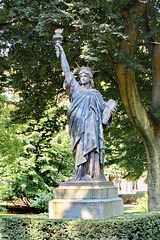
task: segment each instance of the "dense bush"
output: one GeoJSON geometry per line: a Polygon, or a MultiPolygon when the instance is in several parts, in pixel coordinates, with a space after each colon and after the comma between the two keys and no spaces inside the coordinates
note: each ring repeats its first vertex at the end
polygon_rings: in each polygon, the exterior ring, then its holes
{"type": "Polygon", "coordinates": [[[31,205],[31,207],[33,207],[39,210],[44,212],[48,212],[48,202],[54,198],[54,194],[53,193],[41,192],[40,192],[37,197],[36,196],[34,200],[32,200],[31,205]]]}
{"type": "Polygon", "coordinates": [[[127,204],[138,203],[138,202],[142,197],[143,199],[143,197],[145,193],[141,192],[143,193],[139,192],[141,193],[131,194],[120,194],[119,197],[123,199],[124,204],[127,204]]]}
{"type": "Polygon", "coordinates": [[[148,212],[148,193],[146,192],[142,198],[138,198],[137,200],[138,204],[135,208],[136,211],[143,212],[148,212]]]}
{"type": "Polygon", "coordinates": [[[0,206],[0,212],[7,212],[8,210],[4,207],[0,206]]]}
{"type": "Polygon", "coordinates": [[[160,213],[152,213],[142,217],[134,219],[119,219],[117,218],[93,221],[83,220],[70,221],[68,220],[55,220],[27,218],[25,218],[11,217],[13,218],[5,217],[2,218],[2,233],[3,239],[22,240],[28,239],[33,240],[44,240],[53,239],[57,240],[64,239],[71,240],[96,239],[107,240],[112,239],[116,240],[121,239],[125,240],[129,239],[138,240],[150,239],[159,240],[160,238],[160,213]]]}

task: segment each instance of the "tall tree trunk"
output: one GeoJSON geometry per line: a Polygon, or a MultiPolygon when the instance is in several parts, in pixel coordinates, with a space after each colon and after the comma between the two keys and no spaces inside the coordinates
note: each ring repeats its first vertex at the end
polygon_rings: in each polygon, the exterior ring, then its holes
{"type": "Polygon", "coordinates": [[[135,81],[135,75],[133,70],[129,69],[127,75],[123,65],[119,65],[116,71],[118,78],[119,87],[122,99],[123,102],[128,115],[133,125],[136,129],[140,135],[144,143],[146,151],[148,163],[148,182],[149,204],[149,211],[160,211],[160,121],[148,113],[143,106],[140,100],[137,88],[135,81]]]}
{"type": "MultiPolygon", "coordinates": [[[[152,141],[148,147],[146,147],[148,163],[148,184],[149,204],[149,211],[159,211],[160,209],[160,117],[154,117],[153,122],[153,126],[152,130],[153,132],[152,137],[152,141]]],[[[152,67],[153,73],[153,83],[152,90],[151,109],[151,114],[154,114],[154,109],[155,111],[157,107],[160,107],[160,45],[155,45],[153,48],[151,56],[152,67]]]]}
{"type": "Polygon", "coordinates": [[[154,139],[152,139],[152,143],[149,143],[147,147],[146,145],[147,156],[148,164],[148,195],[149,199],[148,206],[149,211],[160,211],[160,136],[159,134],[154,136],[154,139]]]}
{"type": "MultiPolygon", "coordinates": [[[[160,120],[152,115],[151,113],[148,113],[141,102],[137,87],[135,77],[135,72],[126,65],[124,64],[120,64],[114,69],[117,75],[120,93],[123,102],[128,115],[133,125],[136,129],[140,135],[144,143],[147,155],[148,165],[148,182],[149,204],[149,211],[160,211],[160,120]]],[[[129,38],[123,40],[121,44],[121,49],[129,54],[134,54],[134,44],[137,38],[139,30],[140,20],[145,10],[146,4],[137,0],[134,0],[132,5],[128,6],[128,14],[126,14],[126,20],[128,20],[128,23],[125,28],[125,33],[129,38]],[[139,14],[139,18],[137,17],[139,14]]],[[[154,69],[153,78],[153,86],[152,103],[152,107],[159,105],[160,93],[160,81],[158,80],[160,76],[159,74],[160,68],[160,59],[157,65],[157,61],[160,57],[157,56],[157,50],[153,56],[153,71],[154,69]]]]}

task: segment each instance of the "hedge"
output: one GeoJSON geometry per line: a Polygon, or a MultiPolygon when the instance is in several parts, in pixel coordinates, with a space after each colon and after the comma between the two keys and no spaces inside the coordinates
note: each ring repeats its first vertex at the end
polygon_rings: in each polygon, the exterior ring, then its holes
{"type": "Polygon", "coordinates": [[[138,192],[140,193],[132,194],[120,194],[119,197],[123,199],[123,203],[126,204],[138,203],[137,202],[137,200],[142,198],[143,196],[144,198],[145,192],[138,192]]]}
{"type": "Polygon", "coordinates": [[[153,213],[134,219],[119,219],[117,218],[92,221],[94,220],[75,220],[77,221],[65,220],[37,219],[26,217],[22,218],[18,217],[2,217],[2,230],[1,228],[2,239],[23,240],[49,240],[47,239],[59,240],[63,239],[70,240],[85,240],[89,239],[112,240],[117,240],[121,239],[126,240],[131,239],[136,240],[147,239],[160,240],[160,213],[153,213]]]}

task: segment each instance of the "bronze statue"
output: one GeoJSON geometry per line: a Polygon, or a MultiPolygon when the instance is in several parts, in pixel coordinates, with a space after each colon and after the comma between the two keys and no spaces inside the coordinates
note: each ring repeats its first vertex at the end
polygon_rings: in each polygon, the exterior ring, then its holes
{"type": "Polygon", "coordinates": [[[103,128],[109,128],[112,122],[112,113],[116,110],[117,102],[111,99],[107,102],[104,101],[99,91],[94,88],[93,76],[93,72],[91,68],[87,67],[80,67],[79,72],[80,82],[76,81],[75,76],[71,73],[70,68],[63,49],[59,41],[56,44],[56,49],[58,53],[61,57],[61,63],[62,69],[65,75],[65,79],[63,87],[66,89],[68,94],[71,101],[71,105],[68,111],[69,125],[69,130],[71,141],[71,147],[75,164],[75,175],[73,181],[106,181],[103,173],[104,159],[104,149],[105,149],[103,133],[103,128]]]}

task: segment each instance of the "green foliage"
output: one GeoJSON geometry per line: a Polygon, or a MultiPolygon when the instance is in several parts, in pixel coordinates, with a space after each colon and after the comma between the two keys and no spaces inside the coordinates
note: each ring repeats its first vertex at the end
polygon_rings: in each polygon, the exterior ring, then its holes
{"type": "Polygon", "coordinates": [[[27,131],[21,135],[21,139],[23,137],[24,145],[21,156],[11,163],[2,162],[0,168],[2,174],[1,175],[2,182],[1,183],[1,196],[3,200],[14,201],[20,199],[24,201],[25,203],[30,204],[30,199],[33,198],[33,199],[39,196],[38,191],[46,191],[46,194],[53,191],[56,186],[58,186],[59,182],[64,181],[69,178],[73,176],[74,168],[74,164],[72,160],[72,156],[71,151],[69,147],[69,137],[66,132],[62,132],[56,135],[50,133],[47,138],[43,138],[43,134],[47,134],[48,131],[45,132],[44,124],[42,130],[40,125],[34,124],[32,123],[36,130],[34,131],[27,131]],[[36,131],[40,129],[40,131],[36,131]]]}
{"type": "Polygon", "coordinates": [[[152,110],[154,116],[156,117],[160,117],[160,106],[156,106],[158,107],[154,107],[152,110]]]}
{"type": "Polygon", "coordinates": [[[53,200],[54,196],[54,194],[53,193],[43,192],[39,192],[39,193],[34,199],[33,201],[32,199],[31,206],[32,207],[33,207],[44,212],[48,212],[48,204],[50,200],[53,200]]]}
{"type": "Polygon", "coordinates": [[[137,199],[138,204],[135,209],[135,210],[143,212],[148,212],[148,193],[146,192],[144,196],[141,198],[137,199]]]}
{"type": "Polygon", "coordinates": [[[0,206],[0,212],[7,212],[8,210],[4,207],[0,206]]]}
{"type": "Polygon", "coordinates": [[[23,145],[21,138],[19,138],[19,130],[20,132],[23,128],[22,125],[18,124],[15,124],[11,122],[10,113],[11,111],[15,110],[15,106],[9,101],[5,95],[0,95],[0,134],[1,138],[0,145],[0,162],[6,161],[7,162],[14,162],[16,158],[20,156],[20,153],[22,149],[23,145]]]}
{"type": "Polygon", "coordinates": [[[69,136],[67,132],[63,130],[64,123],[66,123],[66,117],[64,117],[64,110],[59,109],[57,114],[56,106],[49,109],[38,122],[35,120],[30,120],[25,125],[12,123],[12,120],[10,116],[10,112],[14,107],[4,99],[2,103],[5,107],[1,108],[2,116],[1,114],[0,120],[2,135],[2,141],[0,144],[0,172],[1,176],[0,191],[0,195],[3,200],[12,201],[16,201],[20,199],[29,205],[31,198],[36,198],[39,191],[53,192],[53,190],[61,181],[65,181],[67,178],[72,177],[74,166],[71,153],[69,136]]]}
{"type": "MultiPolygon", "coordinates": [[[[61,74],[60,61],[56,58],[55,49],[52,37],[53,37],[55,28],[61,27],[64,28],[63,37],[64,35],[64,48],[71,66],[76,68],[75,59],[79,58],[79,65],[83,64],[89,60],[91,65],[96,64],[96,70],[100,70],[100,73],[96,74],[94,79],[96,88],[101,89],[100,85],[102,81],[110,85],[104,94],[108,99],[111,94],[118,100],[120,95],[113,89],[114,85],[117,87],[115,74],[110,64],[108,57],[108,51],[116,64],[124,63],[136,70],[137,74],[137,81],[141,93],[144,93],[144,81],[145,83],[145,96],[151,90],[151,81],[146,81],[151,75],[151,65],[148,59],[148,52],[144,49],[143,44],[139,46],[139,42],[141,43],[144,37],[140,31],[135,55],[130,55],[126,52],[120,51],[120,43],[122,39],[126,37],[124,33],[124,26],[126,25],[125,14],[125,8],[129,1],[103,1],[97,2],[92,0],[88,1],[78,1],[74,2],[70,1],[46,1],[42,2],[29,0],[28,2],[14,0],[7,3],[2,1],[0,22],[0,26],[3,31],[1,33],[3,41],[1,44],[2,54],[1,58],[3,63],[2,68],[1,80],[2,86],[7,84],[11,86],[20,93],[20,100],[17,104],[20,109],[16,111],[15,118],[23,121],[30,117],[40,119],[44,111],[48,104],[62,87],[63,81],[61,74]],[[4,69],[10,73],[9,78],[4,74],[4,69]]],[[[150,3],[149,12],[152,16],[157,9],[150,3]]],[[[145,105],[150,103],[149,98],[145,97],[145,105]]],[[[159,23],[154,19],[156,28],[159,23]]]]}
{"type": "Polygon", "coordinates": [[[138,179],[147,169],[147,161],[143,144],[142,139],[138,135],[136,131],[131,124],[124,110],[121,110],[121,104],[120,107],[120,111],[116,113],[115,117],[113,119],[113,123],[111,128],[104,133],[106,150],[105,148],[105,164],[106,168],[105,171],[107,175],[112,175],[116,176],[120,175],[126,178],[134,180],[138,179]],[[133,151],[134,148],[137,151],[133,151]]]}
{"type": "MultiPolygon", "coordinates": [[[[123,203],[125,204],[129,204],[136,203],[134,204],[138,203],[139,205],[139,200],[140,202],[142,198],[143,200],[144,194],[144,193],[139,192],[141,193],[131,194],[120,194],[119,197],[123,199],[123,203]]],[[[139,212],[141,212],[141,209],[139,209],[139,212]]],[[[138,211],[137,207],[136,208],[138,211]]],[[[145,212],[147,212],[146,210],[145,212]]]]}
{"type": "Polygon", "coordinates": [[[109,220],[105,219],[105,220],[92,221],[78,220],[76,221],[58,220],[36,219],[12,217],[13,218],[5,217],[2,218],[2,235],[4,239],[22,240],[27,239],[32,239],[36,240],[41,239],[68,239],[72,240],[89,239],[99,239],[103,240],[108,239],[116,239],[114,240],[123,239],[128,239],[138,240],[151,239],[158,240],[160,237],[160,214],[159,213],[155,214],[151,214],[144,217],[139,218],[130,220],[131,219],[120,220],[116,219],[109,220]]]}

